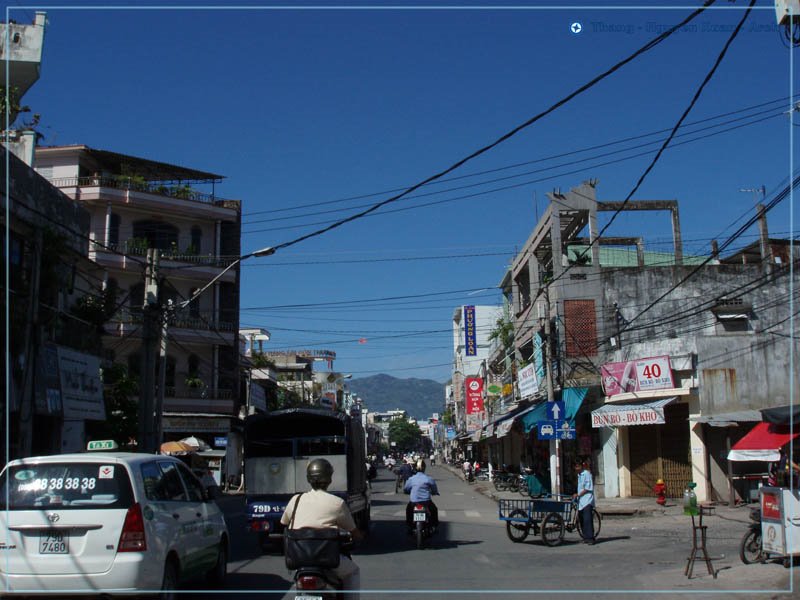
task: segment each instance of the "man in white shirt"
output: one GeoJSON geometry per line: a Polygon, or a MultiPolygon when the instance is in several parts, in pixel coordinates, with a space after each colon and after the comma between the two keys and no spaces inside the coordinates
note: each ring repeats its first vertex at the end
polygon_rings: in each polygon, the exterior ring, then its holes
{"type": "MultiPolygon", "coordinates": [[[[312,487],[312,491],[292,496],[281,518],[281,523],[288,528],[291,522],[293,530],[305,527],[324,529],[328,528],[341,529],[350,533],[354,541],[360,540],[363,536],[356,526],[351,513],[344,500],[326,491],[332,480],[333,468],[329,461],[320,458],[311,460],[307,468],[307,478],[312,487]]],[[[343,555],[337,568],[329,570],[342,581],[344,588],[348,593],[344,595],[344,600],[358,600],[360,585],[360,572],[358,566],[349,558],[343,555]]]]}

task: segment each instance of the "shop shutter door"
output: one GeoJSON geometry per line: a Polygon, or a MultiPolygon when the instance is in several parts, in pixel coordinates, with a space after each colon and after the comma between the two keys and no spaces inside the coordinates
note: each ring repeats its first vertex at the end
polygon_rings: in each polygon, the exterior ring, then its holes
{"type": "Polygon", "coordinates": [[[688,404],[672,404],[665,407],[665,425],[629,426],[629,437],[631,472],[631,495],[642,497],[653,496],[652,489],[657,479],[662,478],[666,484],[668,497],[680,497],[687,482],[691,480],[689,427],[688,420],[688,404]]]}

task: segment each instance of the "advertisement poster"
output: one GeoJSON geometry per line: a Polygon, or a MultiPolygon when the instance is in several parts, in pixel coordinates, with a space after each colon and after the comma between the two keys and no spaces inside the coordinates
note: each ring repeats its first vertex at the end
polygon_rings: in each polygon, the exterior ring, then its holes
{"type": "Polygon", "coordinates": [[[466,412],[468,416],[483,411],[483,379],[476,377],[468,377],[466,380],[466,412]]]}
{"type": "Polygon", "coordinates": [[[100,359],[95,356],[75,351],[65,347],[59,346],[57,350],[64,420],[105,420],[106,416],[103,394],[103,386],[100,373],[100,359]]]}
{"type": "Polygon", "coordinates": [[[465,345],[465,356],[477,356],[476,324],[475,319],[475,306],[464,306],[464,323],[465,345]]]}
{"type": "Polygon", "coordinates": [[[625,393],[675,388],[673,380],[669,356],[661,356],[616,363],[608,363],[602,366],[601,370],[604,392],[607,397],[625,393]]]}

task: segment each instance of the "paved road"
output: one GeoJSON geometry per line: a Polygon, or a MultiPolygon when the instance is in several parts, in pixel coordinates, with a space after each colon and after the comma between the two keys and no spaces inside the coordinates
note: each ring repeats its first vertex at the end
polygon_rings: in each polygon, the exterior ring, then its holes
{"type": "MultiPolygon", "coordinates": [[[[582,599],[589,591],[618,591],[628,597],[651,597],[654,590],[660,591],[659,597],[678,598],[696,592],[718,597],[761,598],[789,597],[789,571],[780,564],[742,565],[738,557],[738,543],[746,528],[746,511],[707,518],[709,553],[718,572],[717,578],[710,577],[703,562],[695,564],[695,577],[687,579],[683,572],[691,545],[691,522],[676,511],[664,515],[605,518],[597,545],[589,547],[579,543],[578,533],[566,533],[563,545],[553,548],[545,546],[540,538],[531,536],[524,543],[514,544],[506,537],[505,524],[498,519],[496,502],[479,491],[480,484],[469,485],[442,467],[432,467],[429,472],[438,480],[441,494],[437,500],[442,526],[428,548],[418,551],[405,533],[403,521],[406,496],[394,494],[394,475],[381,469],[373,488],[373,521],[369,539],[359,545],[353,557],[362,569],[363,598],[393,599],[419,597],[427,600],[459,597],[459,593],[441,593],[445,590],[457,590],[473,597],[535,597],[535,593],[580,590],[582,599]]],[[[289,588],[291,575],[285,568],[279,551],[263,554],[253,535],[244,531],[244,508],[241,498],[232,497],[222,501],[233,539],[228,588],[232,590],[259,590],[257,597],[283,597],[289,588]]],[[[231,596],[222,592],[197,597],[222,598],[231,596]]],[[[800,589],[798,569],[794,569],[795,589],[800,589]]],[[[238,592],[236,598],[256,597],[238,592]]]]}

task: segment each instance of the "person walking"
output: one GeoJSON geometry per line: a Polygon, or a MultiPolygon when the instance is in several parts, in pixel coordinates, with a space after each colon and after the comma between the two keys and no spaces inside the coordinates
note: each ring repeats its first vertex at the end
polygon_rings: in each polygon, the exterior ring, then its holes
{"type": "Polygon", "coordinates": [[[591,545],[595,544],[595,538],[593,528],[592,512],[595,505],[595,498],[593,490],[593,481],[591,473],[588,467],[588,461],[575,460],[575,470],[578,476],[577,491],[573,496],[578,502],[579,517],[582,531],[583,543],[591,545]]]}

